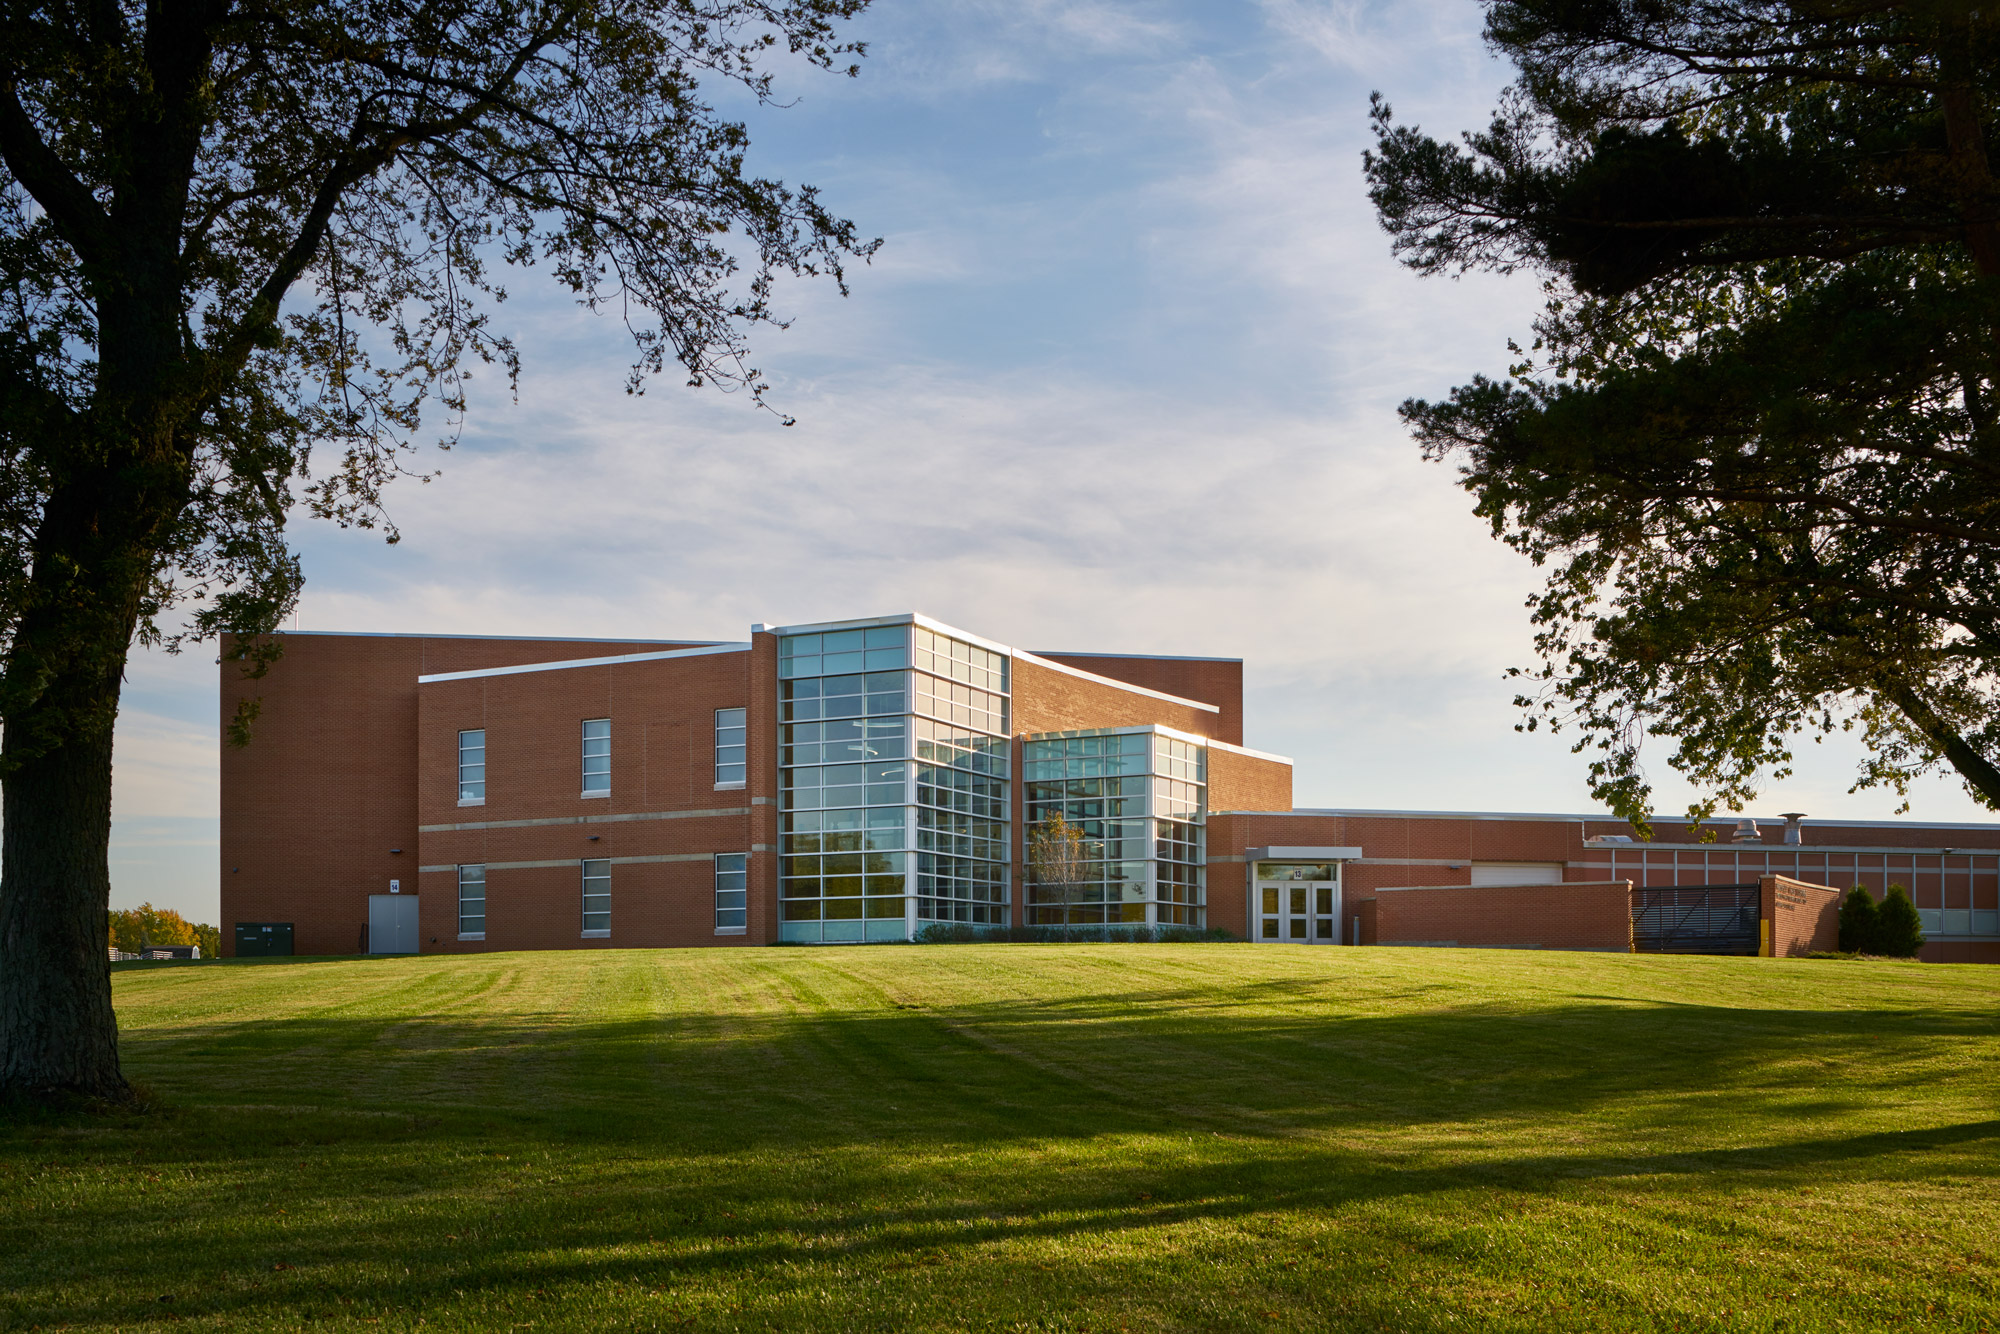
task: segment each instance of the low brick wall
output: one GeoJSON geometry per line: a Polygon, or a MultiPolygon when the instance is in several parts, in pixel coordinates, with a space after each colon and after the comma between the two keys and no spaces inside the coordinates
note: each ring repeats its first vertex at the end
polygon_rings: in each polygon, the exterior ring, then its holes
{"type": "Polygon", "coordinates": [[[1557,949],[1626,952],[1632,950],[1631,881],[1613,881],[1491,887],[1464,886],[1387,888],[1376,891],[1375,942],[1382,945],[1557,949]]]}
{"type": "Polygon", "coordinates": [[[1760,876],[1760,913],[1771,957],[1791,957],[1817,951],[1830,951],[1838,948],[1838,907],[1841,894],[1839,890],[1778,875],[1760,876]]]}

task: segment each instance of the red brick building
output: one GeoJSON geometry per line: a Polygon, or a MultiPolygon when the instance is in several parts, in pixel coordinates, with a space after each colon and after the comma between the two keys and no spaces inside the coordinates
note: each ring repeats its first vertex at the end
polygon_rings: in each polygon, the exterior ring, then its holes
{"type": "Polygon", "coordinates": [[[283,655],[262,680],[222,664],[221,715],[258,700],[252,743],[223,750],[221,882],[226,951],[318,954],[846,942],[908,938],[928,924],[1209,927],[1266,942],[1795,951],[1826,947],[1828,886],[1906,884],[1925,918],[1930,959],[2000,961],[2000,825],[1724,821],[1708,831],[1665,825],[1645,844],[1605,817],[1293,809],[1290,760],[1243,747],[1240,660],[1020,651],[912,614],[807,626],[759,627],[742,643],[286,634],[283,655]],[[1083,835],[1081,879],[1051,886],[1024,874],[1028,830],[1058,811],[1083,835]]]}

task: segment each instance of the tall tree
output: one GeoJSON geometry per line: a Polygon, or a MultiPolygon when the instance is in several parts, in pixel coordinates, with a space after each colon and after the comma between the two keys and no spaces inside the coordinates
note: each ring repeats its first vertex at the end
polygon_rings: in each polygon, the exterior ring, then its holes
{"type": "Polygon", "coordinates": [[[1531,607],[1542,665],[1526,671],[1528,722],[1579,727],[1594,794],[1644,829],[1652,793],[1639,754],[1648,734],[1672,739],[1671,761],[1701,792],[1690,818],[1747,801],[1763,774],[1786,775],[1798,737],[1858,727],[1870,755],[1855,785],[1906,789],[1915,776],[1949,766],[1978,800],[2000,808],[2000,192],[1989,147],[2000,102],[2000,10],[1944,0],[1508,0],[1489,4],[1486,38],[1520,73],[1489,127],[1451,145],[1399,123],[1377,95],[1377,145],[1364,162],[1373,200],[1401,258],[1420,273],[1529,269],[1547,278],[1546,312],[1502,379],[1479,376],[1441,402],[1407,401],[1402,412],[1431,458],[1452,458],[1496,534],[1550,571],[1531,607]]]}
{"type": "Polygon", "coordinates": [[[768,299],[777,273],[842,275],[843,260],[872,251],[814,195],[745,173],[746,131],[700,100],[702,79],[731,80],[768,99],[773,56],[852,73],[861,48],[836,32],[867,0],[6,0],[0,30],[0,560],[0,784],[0,1093],[122,1092],[106,958],[107,855],[113,726],[129,647],[234,632],[253,645],[283,622],[301,578],[282,529],[295,507],[344,525],[380,525],[383,486],[402,472],[427,405],[458,421],[474,368],[517,369],[514,346],[490,324],[496,264],[544,264],[582,303],[621,315],[636,341],[633,384],[677,361],[692,382],[763,388],[744,360],[746,330],[774,319],[768,299]]]}

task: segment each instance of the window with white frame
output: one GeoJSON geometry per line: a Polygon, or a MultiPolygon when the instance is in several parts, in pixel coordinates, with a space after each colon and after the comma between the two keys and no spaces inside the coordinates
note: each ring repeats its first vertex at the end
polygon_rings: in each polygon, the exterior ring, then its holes
{"type": "Polygon", "coordinates": [[[716,909],[716,932],[721,933],[743,932],[746,927],[747,899],[747,853],[715,854],[714,871],[716,909]]]}
{"type": "Polygon", "coordinates": [[[486,796],[485,729],[462,730],[458,734],[458,801],[460,805],[483,804],[486,796]]]}
{"type": "Polygon", "coordinates": [[[581,748],[582,795],[588,797],[610,795],[610,722],[607,718],[583,721],[581,748]]]}
{"type": "Polygon", "coordinates": [[[611,897],[611,865],[608,859],[584,860],[581,864],[581,923],[583,936],[608,936],[610,929],[611,897]]]}
{"type": "Polygon", "coordinates": [[[461,865],[457,866],[458,896],[458,931],[460,939],[480,939],[484,936],[486,924],[486,904],[485,865],[461,865]]]}
{"type": "Polygon", "coordinates": [[[747,741],[746,708],[715,710],[715,785],[718,789],[745,786],[747,771],[747,741]]]}

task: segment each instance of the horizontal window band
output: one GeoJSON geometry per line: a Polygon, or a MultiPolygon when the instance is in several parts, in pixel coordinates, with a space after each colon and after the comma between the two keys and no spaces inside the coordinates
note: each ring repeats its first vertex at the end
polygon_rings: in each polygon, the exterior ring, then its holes
{"type": "MultiPolygon", "coordinates": [[[[618,822],[730,817],[750,814],[750,807],[731,807],[675,811],[624,813],[489,821],[419,826],[419,834],[478,831],[490,829],[540,827],[618,822]]],[[[759,804],[772,804],[760,797],[759,804]]]]}

